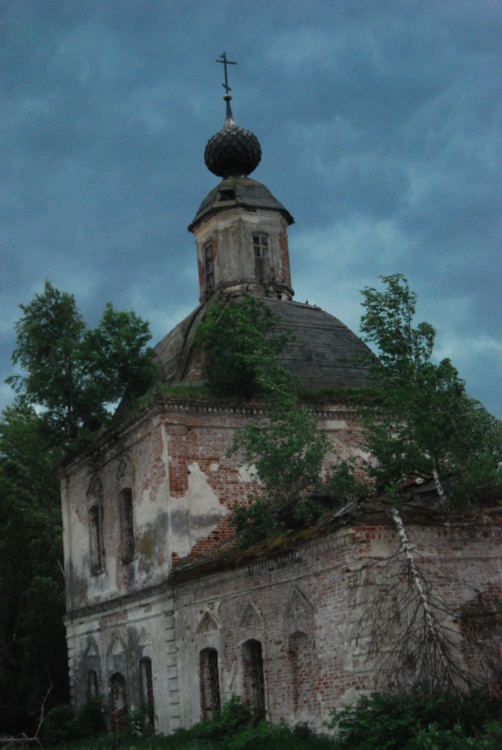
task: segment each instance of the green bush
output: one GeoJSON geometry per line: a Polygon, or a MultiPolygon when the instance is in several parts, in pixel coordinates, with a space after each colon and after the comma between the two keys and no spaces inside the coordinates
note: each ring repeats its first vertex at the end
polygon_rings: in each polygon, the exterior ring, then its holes
{"type": "Polygon", "coordinates": [[[76,721],[76,727],[78,735],[80,738],[94,737],[106,731],[106,725],[104,713],[103,700],[102,696],[94,696],[89,698],[82,708],[77,712],[76,721]]]}
{"type": "Polygon", "coordinates": [[[45,717],[43,725],[43,740],[46,747],[59,745],[74,740],[78,737],[76,716],[73,708],[67,704],[62,704],[51,709],[45,717]]]}
{"type": "Polygon", "coordinates": [[[264,721],[260,721],[257,725],[249,725],[242,729],[233,737],[231,737],[226,741],[225,746],[228,750],[263,750],[268,747],[272,740],[275,746],[276,741],[286,735],[290,737],[290,733],[286,728],[271,725],[264,721]]]}
{"type": "Polygon", "coordinates": [[[253,718],[252,713],[248,705],[242,701],[239,697],[234,695],[224,705],[215,715],[213,719],[200,722],[189,730],[188,734],[192,737],[200,739],[225,740],[230,736],[234,735],[241,729],[251,723],[253,718]]]}
{"type": "MultiPolygon", "coordinates": [[[[472,747],[485,749],[483,734],[488,723],[500,717],[501,708],[498,702],[482,693],[473,691],[465,694],[441,693],[431,693],[420,688],[403,695],[387,694],[361,698],[357,704],[333,712],[333,717],[328,726],[336,731],[336,747],[340,750],[420,750],[433,750],[445,748],[451,750],[472,747]]],[[[496,738],[499,725],[494,724],[492,733],[496,738]]],[[[486,744],[487,750],[491,750],[491,744],[486,744]]],[[[487,734],[487,743],[492,741],[487,734]]]]}
{"type": "Polygon", "coordinates": [[[51,709],[45,717],[43,725],[43,740],[46,747],[55,746],[99,735],[106,731],[106,726],[103,708],[103,701],[101,696],[96,696],[88,699],[84,705],[77,711],[68,704],[62,704],[51,709]]]}
{"type": "Polygon", "coordinates": [[[264,540],[271,536],[278,531],[276,518],[270,505],[267,501],[257,499],[251,505],[244,507],[238,505],[234,506],[231,522],[238,534],[238,546],[242,549],[246,549],[254,544],[264,540]]]}

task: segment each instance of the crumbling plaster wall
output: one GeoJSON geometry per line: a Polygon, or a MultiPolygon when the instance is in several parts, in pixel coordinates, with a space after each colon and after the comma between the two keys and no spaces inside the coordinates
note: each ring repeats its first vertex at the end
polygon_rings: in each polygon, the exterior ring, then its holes
{"type": "MultiPolygon", "coordinates": [[[[62,478],[62,494],[67,602],[68,611],[155,585],[166,578],[173,562],[190,554],[208,553],[232,533],[230,521],[232,508],[260,491],[250,467],[243,466],[238,455],[228,456],[236,431],[251,419],[265,419],[262,407],[256,404],[238,405],[165,399],[158,401],[125,423],[121,430],[110,432],[99,444],[65,468],[62,478]],[[134,551],[129,557],[124,554],[122,493],[125,488],[131,490],[134,551]],[[93,523],[91,509],[98,506],[99,510],[100,560],[93,560],[93,523]]],[[[361,431],[353,413],[348,409],[334,407],[317,413],[320,423],[330,437],[333,447],[332,461],[360,453],[361,431]]]]}
{"type": "MultiPolygon", "coordinates": [[[[160,731],[172,731],[181,720],[177,689],[176,645],[167,578],[174,561],[187,556],[210,552],[232,531],[229,523],[230,511],[236,503],[242,503],[259,490],[253,479],[252,467],[242,466],[238,456],[228,456],[236,431],[250,420],[264,418],[262,408],[257,404],[237,405],[177,399],[160,399],[124,422],[119,430],[112,430],[95,446],[66,466],[62,474],[62,494],[67,605],[67,632],[74,701],[79,704],[86,698],[88,670],[99,672],[98,688],[106,694],[114,670],[123,674],[132,686],[129,690],[130,707],[138,707],[138,661],[147,641],[153,650],[155,695],[160,696],[156,724],[160,731]],[[121,533],[122,519],[119,499],[124,488],[130,488],[132,496],[135,550],[131,558],[124,561],[121,533]],[[98,502],[100,510],[102,543],[101,567],[92,567],[90,510],[98,502]],[[167,709],[164,704],[166,695],[170,696],[167,709]]],[[[352,413],[344,408],[332,408],[319,413],[319,418],[336,445],[337,452],[348,455],[356,450],[360,440],[360,431],[352,413]]]]}
{"type": "Polygon", "coordinates": [[[94,449],[87,452],[64,470],[62,478],[62,494],[67,610],[71,611],[156,584],[164,579],[170,570],[169,529],[169,470],[167,454],[163,447],[160,425],[154,415],[148,412],[138,419],[131,420],[120,433],[111,433],[94,449]],[[124,550],[123,528],[125,521],[121,504],[121,491],[131,490],[133,507],[134,551],[127,557],[124,550]],[[101,549],[99,564],[92,560],[93,540],[97,533],[101,549]],[[98,505],[100,510],[99,531],[94,527],[90,509],[98,505]]]}

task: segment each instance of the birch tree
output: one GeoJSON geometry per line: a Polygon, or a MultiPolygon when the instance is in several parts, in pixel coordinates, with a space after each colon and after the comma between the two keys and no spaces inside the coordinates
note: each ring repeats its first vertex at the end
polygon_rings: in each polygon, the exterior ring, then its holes
{"type": "Polygon", "coordinates": [[[368,449],[376,459],[371,471],[376,481],[376,490],[381,491],[413,477],[433,477],[439,497],[446,506],[448,500],[447,493],[455,499],[468,499],[476,489],[494,485],[502,487],[502,423],[490,415],[481,404],[467,395],[464,382],[449,359],[434,360],[433,353],[436,331],[429,323],[414,324],[416,296],[403,275],[382,276],[384,290],[368,287],[362,290],[364,313],[360,324],[364,340],[375,348],[378,359],[373,365],[374,399],[361,410],[367,433],[368,449]]]}

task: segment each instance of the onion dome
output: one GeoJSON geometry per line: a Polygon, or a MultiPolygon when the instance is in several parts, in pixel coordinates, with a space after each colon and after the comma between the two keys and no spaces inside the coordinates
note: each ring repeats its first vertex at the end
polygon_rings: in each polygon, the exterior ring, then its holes
{"type": "Polygon", "coordinates": [[[227,93],[224,98],[226,102],[226,118],[223,128],[212,137],[208,142],[205,149],[204,157],[206,165],[213,174],[225,178],[232,176],[247,176],[257,167],[261,159],[261,147],[256,135],[238,126],[234,120],[230,104],[231,96],[227,93]]]}

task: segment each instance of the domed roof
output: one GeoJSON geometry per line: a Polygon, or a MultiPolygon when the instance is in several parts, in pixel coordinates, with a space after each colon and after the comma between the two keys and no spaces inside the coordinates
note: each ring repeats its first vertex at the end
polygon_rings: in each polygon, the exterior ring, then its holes
{"type": "MultiPolygon", "coordinates": [[[[281,362],[292,374],[302,389],[315,391],[321,389],[368,386],[370,382],[369,350],[359,337],[338,319],[317,307],[306,304],[282,300],[262,299],[281,319],[276,330],[278,334],[292,332],[294,337],[280,356],[281,362]]],[[[204,351],[194,342],[196,329],[205,316],[212,299],[200,305],[158,344],[155,349],[162,372],[163,383],[184,382],[203,383],[204,351]]]]}
{"type": "Polygon", "coordinates": [[[234,120],[230,104],[231,95],[227,94],[224,98],[227,104],[227,111],[226,118],[223,128],[214,135],[208,142],[205,149],[204,157],[206,165],[211,172],[220,177],[240,176],[248,175],[257,167],[261,160],[261,147],[257,138],[253,133],[238,126],[234,120]]]}

